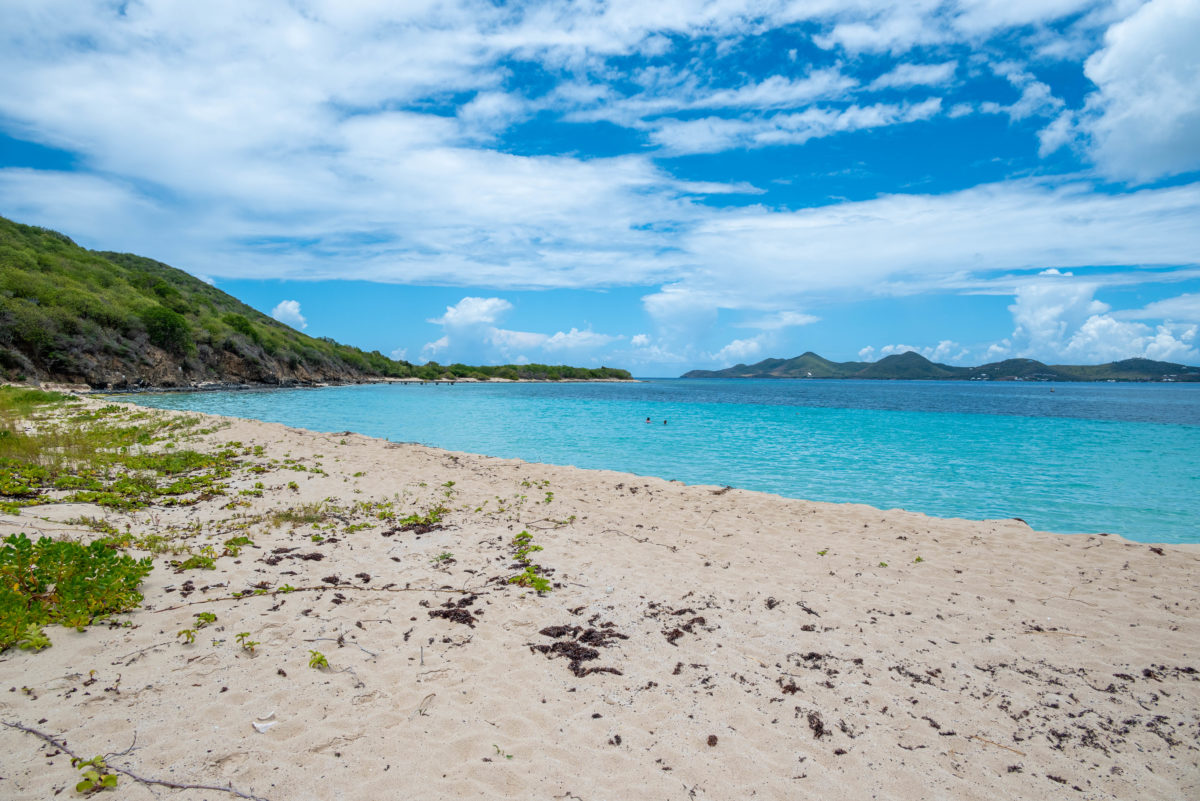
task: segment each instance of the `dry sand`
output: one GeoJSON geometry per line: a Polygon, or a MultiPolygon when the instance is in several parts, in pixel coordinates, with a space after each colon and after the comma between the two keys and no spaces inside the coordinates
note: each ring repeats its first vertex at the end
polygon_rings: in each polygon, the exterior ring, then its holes
{"type": "MultiPolygon", "coordinates": [[[[11,649],[0,656],[0,719],[51,734],[84,756],[111,753],[110,763],[151,779],[228,787],[260,799],[868,799],[1200,798],[1200,546],[1147,546],[1112,536],[1060,536],[1033,531],[1022,522],[946,520],[902,511],[809,502],[614,473],[526,463],[229,419],[208,442],[237,440],[266,450],[245,465],[289,458],[326,472],[238,472],[234,490],[265,484],[262,498],[235,495],[184,507],[119,514],[71,505],[34,507],[0,519],[0,535],[96,536],[63,521],[91,513],[142,533],[193,530],[192,544],[224,542],[242,522],[255,545],[207,570],[175,573],[160,556],[129,627],[49,628],[54,647],[37,654],[11,649]],[[543,596],[504,581],[514,574],[512,538],[528,530],[555,588],[543,596]],[[391,502],[401,516],[447,502],[444,527],[419,534],[350,507],[359,501],[391,502]],[[260,515],[329,498],[342,507],[317,544],[313,525],[272,527],[260,515]],[[175,636],[205,610],[219,618],[188,646],[175,636]],[[286,585],[327,589],[233,599],[230,591],[286,585]],[[310,648],[326,654],[329,669],[309,668],[310,648]],[[235,642],[240,631],[259,643],[251,654],[235,642]],[[233,497],[250,505],[222,510],[233,497]]],[[[31,734],[0,726],[0,799],[71,797],[78,775],[68,757],[31,734]]],[[[115,798],[233,799],[229,792],[149,786],[122,775],[115,798]]]]}

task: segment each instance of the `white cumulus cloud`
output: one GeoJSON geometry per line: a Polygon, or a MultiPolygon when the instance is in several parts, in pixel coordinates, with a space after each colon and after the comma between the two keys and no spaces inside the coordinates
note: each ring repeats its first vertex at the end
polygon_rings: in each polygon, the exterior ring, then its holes
{"type": "Polygon", "coordinates": [[[294,300],[283,300],[274,307],[271,312],[271,316],[276,320],[291,326],[302,330],[307,328],[307,322],[305,318],[301,313],[301,306],[299,302],[294,300]]]}
{"type": "Polygon", "coordinates": [[[711,360],[725,365],[733,362],[746,362],[757,357],[762,353],[763,347],[762,342],[758,337],[742,339],[734,339],[712,355],[711,360]]]}
{"type": "Polygon", "coordinates": [[[1094,315],[1086,320],[1072,335],[1060,352],[1063,357],[1088,363],[1099,363],[1137,357],[1168,361],[1194,361],[1198,355],[1193,346],[1196,342],[1196,325],[1182,326],[1161,325],[1154,328],[1140,323],[1117,320],[1109,315],[1094,315]]]}
{"type": "Polygon", "coordinates": [[[495,323],[502,315],[513,308],[511,303],[501,298],[464,297],[458,304],[446,307],[445,313],[441,317],[429,319],[428,322],[451,327],[456,327],[495,323]]]}
{"type": "Polygon", "coordinates": [[[498,348],[504,353],[519,351],[542,346],[547,341],[548,336],[542,333],[518,331],[496,328],[489,328],[486,335],[487,341],[498,348]]]}
{"type": "Polygon", "coordinates": [[[1163,301],[1156,310],[1153,303],[1141,310],[1112,311],[1110,305],[1094,298],[1098,283],[1066,275],[1044,273],[1018,288],[1011,310],[1015,326],[1013,333],[1003,344],[1002,355],[1014,354],[1043,361],[1092,364],[1137,357],[1171,361],[1195,362],[1200,356],[1196,349],[1197,323],[1165,322],[1153,327],[1133,320],[1157,317],[1157,311],[1186,310],[1192,305],[1187,295],[1163,301]]]}
{"type": "Polygon", "coordinates": [[[1114,177],[1143,181],[1200,168],[1200,45],[1200,4],[1194,0],[1152,0],[1106,32],[1105,46],[1086,61],[1085,75],[1099,88],[1089,97],[1080,125],[1090,137],[1090,151],[1102,169],[1114,177]]]}
{"type": "Polygon", "coordinates": [[[588,330],[579,330],[572,327],[568,333],[560,331],[548,337],[542,344],[542,348],[547,351],[552,351],[586,349],[596,349],[615,341],[624,338],[618,335],[607,335],[588,330]]]}
{"type": "Polygon", "coordinates": [[[422,358],[428,360],[447,349],[450,344],[449,336],[443,336],[438,339],[425,344],[422,349],[422,358]]]}

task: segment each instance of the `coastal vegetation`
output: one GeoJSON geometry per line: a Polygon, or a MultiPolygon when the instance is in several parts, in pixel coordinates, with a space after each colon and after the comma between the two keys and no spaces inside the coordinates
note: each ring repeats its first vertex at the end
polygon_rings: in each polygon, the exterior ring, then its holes
{"type": "Polygon", "coordinates": [[[694,370],[684,374],[682,378],[793,378],[826,379],[930,380],[1037,381],[1200,381],[1200,367],[1137,358],[1097,365],[1048,365],[1032,359],[1010,359],[975,367],[964,367],[935,363],[915,352],[890,355],[876,362],[833,362],[810,351],[790,359],[769,358],[752,365],[739,364],[720,370],[694,370]]]}
{"type": "Polygon", "coordinates": [[[0,548],[0,651],[14,644],[26,650],[40,650],[51,645],[41,627],[56,624],[82,629],[98,619],[137,608],[143,599],[138,587],[153,566],[149,558],[137,559],[120,552],[104,539],[86,544],[41,537],[35,541],[20,533],[3,538],[0,548]]]}
{"type": "Polygon", "coordinates": [[[304,334],[256,310],[204,281],[160,262],[132,254],[92,251],[81,247],[61,233],[35,226],[23,225],[0,217],[0,377],[12,381],[50,381],[90,385],[94,388],[187,387],[205,383],[239,383],[281,385],[394,378],[548,380],[629,379],[628,371],[610,368],[585,368],[537,364],[486,366],[415,364],[304,334]]]}
{"type": "Polygon", "coordinates": [[[229,449],[209,454],[175,446],[172,440],[182,431],[194,427],[194,418],[153,415],[114,404],[70,414],[70,401],[63,395],[15,387],[0,387],[0,505],[5,511],[50,502],[92,503],[105,508],[123,510],[141,508],[158,499],[169,505],[187,505],[202,496],[224,495],[236,452],[229,449]],[[66,405],[69,411],[64,423],[53,423],[33,415],[38,407],[56,408],[66,405]],[[158,450],[149,449],[156,444],[164,445],[158,450]]]}
{"type": "MultiPolygon", "coordinates": [[[[284,471],[301,470],[311,479],[328,476],[320,467],[322,456],[272,458],[263,446],[231,440],[206,443],[205,438],[219,431],[196,416],[148,411],[132,405],[83,401],[73,396],[16,386],[0,386],[0,512],[50,521],[41,508],[84,503],[100,509],[62,520],[68,535],[31,537],[22,531],[0,539],[0,652],[12,647],[36,652],[53,645],[45,627],[56,624],[81,630],[141,607],[140,585],[156,565],[181,575],[180,600],[195,590],[192,571],[223,571],[260,549],[256,540],[282,528],[285,536],[330,545],[369,528],[386,538],[405,532],[415,537],[444,529],[458,490],[453,479],[428,488],[435,496],[420,508],[399,509],[408,492],[390,499],[355,501],[326,497],[289,507],[265,507],[256,512],[240,511],[251,505],[243,496],[262,498],[267,491],[292,493],[284,471]],[[189,508],[188,521],[162,524],[159,514],[189,508]],[[137,510],[148,510],[154,530],[135,528],[137,510]],[[203,525],[192,516],[212,514],[203,525]],[[260,478],[275,479],[269,487],[260,478]]],[[[550,570],[532,561],[531,555],[542,550],[524,530],[510,544],[517,573],[501,580],[540,593],[551,591],[550,570]]],[[[259,581],[201,602],[350,588],[336,574],[303,586],[259,581]]],[[[321,561],[325,553],[284,546],[256,559],[271,567],[288,560],[321,561]]],[[[175,639],[184,646],[196,646],[198,632],[218,620],[215,613],[201,612],[177,630],[175,639]]],[[[248,629],[233,636],[238,649],[254,657],[261,644],[248,629]]],[[[457,562],[451,552],[439,549],[431,554],[431,568],[444,572],[457,562]]],[[[394,583],[368,588],[369,574],[359,572],[357,591],[400,592],[394,583]]],[[[453,611],[438,611],[436,615],[467,619],[470,614],[452,603],[453,611]]],[[[518,494],[515,509],[527,499],[518,494]]]]}

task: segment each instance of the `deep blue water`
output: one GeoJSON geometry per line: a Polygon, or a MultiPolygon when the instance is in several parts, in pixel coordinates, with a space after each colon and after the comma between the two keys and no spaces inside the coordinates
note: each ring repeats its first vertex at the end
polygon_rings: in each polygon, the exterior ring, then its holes
{"type": "Polygon", "coordinates": [[[766,491],[799,498],[903,508],[935,515],[974,518],[1021,517],[1035,528],[1063,533],[1108,532],[1149,542],[1200,542],[1200,385],[659,379],[635,383],[535,384],[372,385],[307,389],[137,395],[131,400],[144,405],[254,418],[322,431],[351,430],[373,436],[463,451],[766,491]]]}

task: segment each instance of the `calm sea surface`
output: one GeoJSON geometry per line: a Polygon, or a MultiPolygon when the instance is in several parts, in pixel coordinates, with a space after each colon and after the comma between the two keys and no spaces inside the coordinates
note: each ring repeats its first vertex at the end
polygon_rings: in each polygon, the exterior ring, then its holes
{"type": "Polygon", "coordinates": [[[815,500],[859,503],[974,519],[1020,517],[1036,528],[1062,533],[1109,532],[1149,542],[1200,542],[1200,385],[658,379],[638,383],[533,384],[376,385],[306,389],[137,395],[130,399],[142,405],[253,418],[321,431],[351,430],[376,437],[530,461],[609,469],[698,483],[732,486],[815,500]]]}

